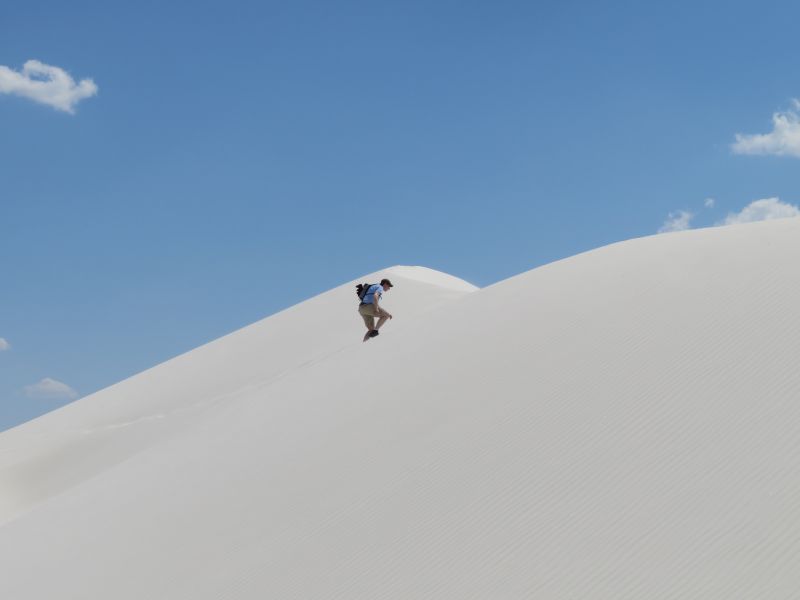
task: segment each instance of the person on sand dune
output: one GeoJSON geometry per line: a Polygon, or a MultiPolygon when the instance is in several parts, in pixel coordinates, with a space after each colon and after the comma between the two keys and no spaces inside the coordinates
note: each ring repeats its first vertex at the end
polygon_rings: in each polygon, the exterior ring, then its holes
{"type": "Polygon", "coordinates": [[[363,341],[365,342],[379,334],[379,330],[387,319],[392,319],[393,317],[389,312],[380,307],[379,303],[384,292],[388,291],[393,286],[389,279],[383,278],[380,284],[376,284],[369,286],[364,295],[358,309],[360,316],[361,314],[368,332],[364,336],[363,341]],[[377,325],[374,321],[378,318],[377,325]]]}

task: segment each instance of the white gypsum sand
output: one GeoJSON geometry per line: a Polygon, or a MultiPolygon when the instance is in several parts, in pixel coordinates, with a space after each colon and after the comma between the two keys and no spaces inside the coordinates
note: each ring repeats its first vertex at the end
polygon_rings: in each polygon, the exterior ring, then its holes
{"type": "Polygon", "coordinates": [[[353,281],[0,436],[0,597],[12,599],[413,599],[790,599],[800,591],[800,373],[795,366],[800,352],[800,218],[744,225],[682,232],[619,243],[548,265],[480,290],[450,276],[421,268],[396,267],[358,280],[389,276],[396,285],[383,302],[395,315],[380,337],[363,344],[353,281]]]}

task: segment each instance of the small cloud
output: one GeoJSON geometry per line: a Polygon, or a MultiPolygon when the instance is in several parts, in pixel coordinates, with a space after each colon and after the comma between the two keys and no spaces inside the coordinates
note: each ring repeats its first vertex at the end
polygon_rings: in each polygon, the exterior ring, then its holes
{"type": "Polygon", "coordinates": [[[676,213],[669,213],[667,219],[658,231],[658,233],[681,231],[688,229],[692,226],[690,224],[694,214],[683,210],[676,213]]]}
{"type": "Polygon", "coordinates": [[[59,400],[62,399],[74,399],[78,397],[78,393],[68,385],[62,382],[49,378],[45,378],[35,384],[25,386],[24,392],[27,397],[33,399],[59,400]]]}
{"type": "Polygon", "coordinates": [[[794,205],[782,202],[776,197],[757,200],[752,202],[738,213],[731,213],[721,222],[717,225],[728,225],[767,220],[796,217],[800,216],[800,208],[794,205]]]}
{"type": "Polygon", "coordinates": [[[716,199],[708,197],[710,198],[706,198],[704,202],[704,206],[707,208],[713,208],[715,205],[715,200],[716,199]]]}
{"type": "Polygon", "coordinates": [[[11,347],[10,343],[4,338],[0,337],[0,351],[6,351],[10,349],[11,347]]]}
{"type": "Polygon", "coordinates": [[[65,71],[61,68],[45,64],[37,60],[29,60],[23,66],[21,71],[15,71],[6,66],[0,65],[0,94],[12,94],[25,97],[40,103],[71,114],[75,113],[75,106],[79,101],[95,95],[99,89],[91,79],[83,79],[78,83],[65,71]]]}
{"type": "MultiPolygon", "coordinates": [[[[784,155],[800,157],[800,118],[796,112],[790,110],[783,112],[777,112],[772,115],[773,129],[770,133],[749,135],[741,134],[736,134],[736,140],[731,147],[734,153],[752,155],[784,155]]],[[[800,101],[793,99],[792,104],[796,110],[800,110],[800,101]]]]}

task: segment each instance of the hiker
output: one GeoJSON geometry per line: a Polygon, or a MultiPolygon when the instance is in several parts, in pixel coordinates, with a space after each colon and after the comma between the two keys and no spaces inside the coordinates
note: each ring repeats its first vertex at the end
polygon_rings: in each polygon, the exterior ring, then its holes
{"type": "Polygon", "coordinates": [[[380,307],[379,302],[384,292],[388,291],[393,286],[389,279],[383,278],[379,284],[367,285],[369,284],[359,284],[357,287],[357,292],[361,300],[358,310],[364,321],[367,331],[363,339],[364,343],[369,339],[378,335],[380,329],[387,319],[392,319],[393,317],[389,312],[380,307]],[[378,318],[377,325],[374,321],[378,318]]]}

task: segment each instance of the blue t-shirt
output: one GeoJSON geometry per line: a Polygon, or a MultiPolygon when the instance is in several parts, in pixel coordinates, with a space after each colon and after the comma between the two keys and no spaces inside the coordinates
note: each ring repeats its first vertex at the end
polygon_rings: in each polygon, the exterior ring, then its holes
{"type": "Polygon", "coordinates": [[[368,288],[368,292],[364,295],[363,302],[366,304],[373,304],[375,295],[377,294],[378,298],[382,299],[383,289],[382,285],[378,284],[374,284],[368,288]]]}

